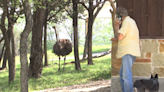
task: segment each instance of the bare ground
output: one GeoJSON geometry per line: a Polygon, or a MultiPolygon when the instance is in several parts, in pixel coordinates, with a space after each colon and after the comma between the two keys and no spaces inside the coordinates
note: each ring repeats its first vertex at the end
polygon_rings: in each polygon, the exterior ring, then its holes
{"type": "MultiPolygon", "coordinates": [[[[108,87],[108,91],[105,92],[111,92],[109,90],[111,84],[111,80],[99,80],[97,81],[93,81],[88,83],[76,85],[62,87],[56,88],[47,89],[38,91],[35,92],[102,92],[102,91],[97,91],[95,90],[100,90],[98,89],[108,87]],[[94,88],[94,91],[93,90],[94,88]]],[[[106,91],[103,91],[104,92],[106,91]]]]}

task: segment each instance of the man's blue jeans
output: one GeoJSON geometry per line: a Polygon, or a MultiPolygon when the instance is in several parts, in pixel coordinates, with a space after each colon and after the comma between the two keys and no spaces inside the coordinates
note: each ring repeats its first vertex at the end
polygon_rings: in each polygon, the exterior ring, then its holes
{"type": "Polygon", "coordinates": [[[119,74],[120,74],[120,81],[121,87],[123,92],[133,92],[133,88],[132,73],[132,69],[131,69],[133,64],[135,61],[136,57],[129,54],[127,54],[123,56],[122,59],[122,63],[119,74]]]}

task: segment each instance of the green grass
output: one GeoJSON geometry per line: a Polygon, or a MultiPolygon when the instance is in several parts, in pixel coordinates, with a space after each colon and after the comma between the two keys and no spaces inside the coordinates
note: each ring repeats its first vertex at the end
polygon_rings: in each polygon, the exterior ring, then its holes
{"type": "MultiPolygon", "coordinates": [[[[111,59],[110,55],[106,55],[106,56],[99,58],[94,58],[93,61],[94,65],[87,65],[87,61],[85,61],[81,62],[81,66],[82,70],[80,71],[76,71],[75,68],[75,64],[71,64],[65,65],[65,71],[62,70],[63,66],[63,59],[61,62],[61,71],[58,71],[58,64],[53,63],[55,62],[58,62],[58,60],[54,60],[50,61],[49,62],[50,65],[48,67],[44,67],[42,73],[42,77],[38,78],[33,78],[29,79],[28,83],[29,91],[43,90],[44,89],[60,87],[71,85],[86,83],[92,81],[104,79],[110,79],[111,75],[111,59]]],[[[0,92],[20,92],[20,64],[18,61],[16,64],[16,76],[14,81],[9,87],[8,82],[8,70],[4,70],[0,72],[0,92]]],[[[109,46],[101,46],[103,47],[95,46],[94,48],[93,46],[93,51],[96,52],[107,51],[109,48],[109,46]]],[[[48,54],[49,58],[54,59],[58,57],[51,53],[53,51],[48,51],[48,54]]],[[[82,48],[81,46],[79,50],[79,52],[82,56],[82,48]]],[[[70,62],[74,60],[75,59],[67,59],[66,62],[70,62]]],[[[71,56],[73,55],[68,55],[71,56]]]]}

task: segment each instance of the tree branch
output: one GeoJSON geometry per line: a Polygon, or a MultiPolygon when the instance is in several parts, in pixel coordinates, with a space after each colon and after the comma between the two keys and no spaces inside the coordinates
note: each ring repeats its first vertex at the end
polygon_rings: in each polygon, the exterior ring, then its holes
{"type": "Polygon", "coordinates": [[[17,13],[19,12],[16,12],[18,16],[15,18],[14,23],[15,23],[20,16],[21,15],[17,13]]]}
{"type": "Polygon", "coordinates": [[[7,6],[7,11],[6,9],[7,13],[7,17],[9,22],[12,23],[9,12],[8,8],[8,4],[7,6]]]}
{"type": "Polygon", "coordinates": [[[73,17],[66,8],[64,8],[65,10],[72,19],[73,19],[73,17]]]}
{"type": "Polygon", "coordinates": [[[97,7],[98,7],[101,2],[101,0],[97,3],[96,4],[93,8],[93,10],[97,7]]]}
{"type": "Polygon", "coordinates": [[[104,5],[106,1],[104,1],[102,5],[100,5],[102,6],[98,8],[93,17],[93,19],[94,21],[99,12],[102,8],[104,5]]]}
{"type": "Polygon", "coordinates": [[[111,9],[110,11],[112,15],[112,23],[114,34],[115,37],[117,37],[117,32],[114,26],[115,18],[116,9],[113,1],[111,0],[107,0],[105,1],[109,1],[113,9],[113,12],[111,9]]]}
{"type": "Polygon", "coordinates": [[[80,4],[83,5],[89,12],[89,8],[82,2],[77,2],[77,4],[80,4]]]}
{"type": "Polygon", "coordinates": [[[0,41],[0,44],[4,39],[4,37],[2,37],[0,41]]]}
{"type": "Polygon", "coordinates": [[[62,4],[62,2],[58,1],[60,2],[54,2],[50,3],[49,1],[50,4],[48,5],[52,7],[51,8],[47,7],[49,8],[48,14],[53,10],[54,10],[58,3],[62,4]]]}
{"type": "Polygon", "coordinates": [[[59,9],[56,13],[48,18],[47,21],[51,20],[51,19],[57,15],[57,13],[58,13],[63,9],[59,9]]]}

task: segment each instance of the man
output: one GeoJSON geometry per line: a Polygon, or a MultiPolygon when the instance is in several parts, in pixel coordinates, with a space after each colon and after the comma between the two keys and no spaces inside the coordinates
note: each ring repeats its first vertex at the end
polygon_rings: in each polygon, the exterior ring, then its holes
{"type": "Polygon", "coordinates": [[[117,33],[117,38],[112,38],[111,41],[118,41],[118,47],[117,58],[122,58],[122,63],[119,74],[120,74],[120,81],[121,87],[123,92],[133,92],[133,88],[132,73],[132,69],[131,69],[134,62],[136,58],[136,57],[140,57],[141,53],[140,55],[139,38],[139,31],[137,26],[134,20],[128,16],[128,13],[126,9],[122,7],[118,7],[116,10],[117,19],[115,21],[115,27],[118,34],[117,33]],[[122,24],[120,29],[119,26],[120,28],[120,23],[121,24],[122,24]]]}

